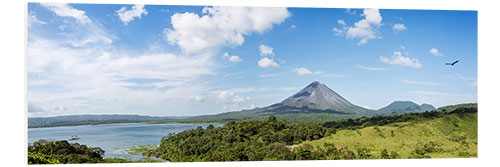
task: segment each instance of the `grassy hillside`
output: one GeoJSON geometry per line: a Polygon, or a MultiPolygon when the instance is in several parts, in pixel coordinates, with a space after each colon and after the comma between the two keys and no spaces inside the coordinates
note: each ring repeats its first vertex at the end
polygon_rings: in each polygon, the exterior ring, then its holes
{"type": "MultiPolygon", "coordinates": [[[[350,130],[346,129],[336,131],[336,133],[319,140],[309,141],[303,143],[303,145],[312,145],[315,149],[320,149],[327,145],[333,145],[351,150],[364,150],[365,154],[370,158],[379,158],[391,151],[397,153],[397,158],[446,158],[469,157],[477,157],[477,112],[473,113],[455,114],[447,114],[437,118],[421,118],[405,122],[400,122],[392,123],[382,126],[372,126],[350,130]]],[[[460,110],[459,106],[451,106],[446,108],[440,108],[446,110],[460,110]]]]}

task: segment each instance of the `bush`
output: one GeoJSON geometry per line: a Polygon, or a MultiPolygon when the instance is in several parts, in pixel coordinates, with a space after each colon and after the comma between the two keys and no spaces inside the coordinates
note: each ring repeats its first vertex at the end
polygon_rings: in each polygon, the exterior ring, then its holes
{"type": "Polygon", "coordinates": [[[66,140],[56,141],[50,141],[42,139],[34,143],[28,147],[28,164],[41,164],[64,163],[96,163],[103,162],[104,151],[100,148],[96,147],[88,147],[85,145],[81,145],[77,143],[70,143],[66,140]]]}

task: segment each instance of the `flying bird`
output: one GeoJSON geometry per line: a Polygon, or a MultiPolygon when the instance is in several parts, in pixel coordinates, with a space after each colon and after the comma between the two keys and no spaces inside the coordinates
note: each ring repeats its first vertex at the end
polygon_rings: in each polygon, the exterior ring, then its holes
{"type": "Polygon", "coordinates": [[[449,65],[454,66],[457,62],[458,64],[459,60],[457,60],[452,63],[445,63],[445,65],[449,65]]]}

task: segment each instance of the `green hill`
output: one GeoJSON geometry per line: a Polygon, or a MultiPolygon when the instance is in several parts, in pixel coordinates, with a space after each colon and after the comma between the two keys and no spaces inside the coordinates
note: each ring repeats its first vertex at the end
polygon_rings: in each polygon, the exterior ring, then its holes
{"type": "Polygon", "coordinates": [[[377,114],[381,115],[394,114],[408,113],[415,112],[419,112],[430,111],[435,109],[432,105],[426,104],[419,105],[411,101],[395,101],[393,102],[387,106],[377,110],[377,114]]]}
{"type": "MultiPolygon", "coordinates": [[[[464,104],[444,107],[433,112],[438,114],[430,118],[422,117],[416,117],[412,120],[399,122],[397,121],[381,126],[370,126],[366,127],[360,126],[355,126],[359,128],[345,128],[336,132],[320,140],[308,141],[301,144],[305,145],[311,145],[315,148],[320,149],[327,145],[333,145],[351,150],[364,150],[364,154],[371,155],[367,158],[379,158],[383,155],[389,152],[396,152],[399,158],[446,158],[469,157],[477,157],[477,104],[464,104]]],[[[413,117],[410,114],[409,118],[413,117]]]]}

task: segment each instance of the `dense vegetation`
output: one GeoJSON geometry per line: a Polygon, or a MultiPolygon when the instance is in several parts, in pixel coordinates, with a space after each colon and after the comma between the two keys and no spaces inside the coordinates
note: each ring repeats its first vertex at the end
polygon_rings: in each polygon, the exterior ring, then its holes
{"type": "Polygon", "coordinates": [[[88,147],[85,145],[81,145],[77,143],[70,143],[66,140],[57,141],[39,140],[28,147],[28,164],[42,164],[75,163],[94,163],[103,162],[104,150],[97,147],[88,147]]]}
{"type": "Polygon", "coordinates": [[[302,155],[294,152],[287,148],[287,145],[296,144],[309,140],[314,140],[322,138],[326,132],[326,128],[317,123],[299,123],[293,124],[278,120],[273,116],[263,120],[257,120],[238,122],[231,122],[221,127],[216,128],[209,126],[205,129],[200,128],[184,131],[177,134],[170,134],[162,139],[159,147],[144,153],[143,155],[152,156],[171,161],[249,161],[272,160],[287,160],[302,159],[302,155]]]}
{"type": "Polygon", "coordinates": [[[460,114],[473,113],[477,112],[477,104],[475,103],[473,104],[465,104],[450,106],[443,107],[436,110],[429,111],[425,112],[404,114],[383,116],[367,117],[363,117],[355,119],[349,119],[338,121],[326,122],[322,125],[328,128],[341,129],[357,129],[370,126],[380,126],[398,122],[404,122],[428,118],[439,118],[449,114],[460,114]]]}
{"type": "Polygon", "coordinates": [[[33,143],[28,146],[28,164],[53,164],[94,163],[119,163],[142,162],[158,162],[161,160],[148,159],[148,158],[136,161],[132,161],[127,159],[115,158],[103,159],[105,151],[98,147],[91,147],[67,140],[54,141],[42,139],[33,143]]]}
{"type": "Polygon", "coordinates": [[[337,159],[359,159],[378,158],[382,159],[395,158],[424,158],[437,157],[472,157],[477,156],[477,104],[465,104],[421,113],[353,119],[325,123],[323,127],[317,123],[291,123],[280,120],[273,116],[263,120],[255,120],[239,122],[231,122],[222,127],[216,128],[210,126],[205,129],[199,128],[185,131],[175,134],[170,134],[162,139],[159,147],[146,151],[143,155],[152,156],[171,161],[248,161],[273,160],[314,160],[337,159]],[[362,141],[352,136],[364,136],[362,141]]]}

